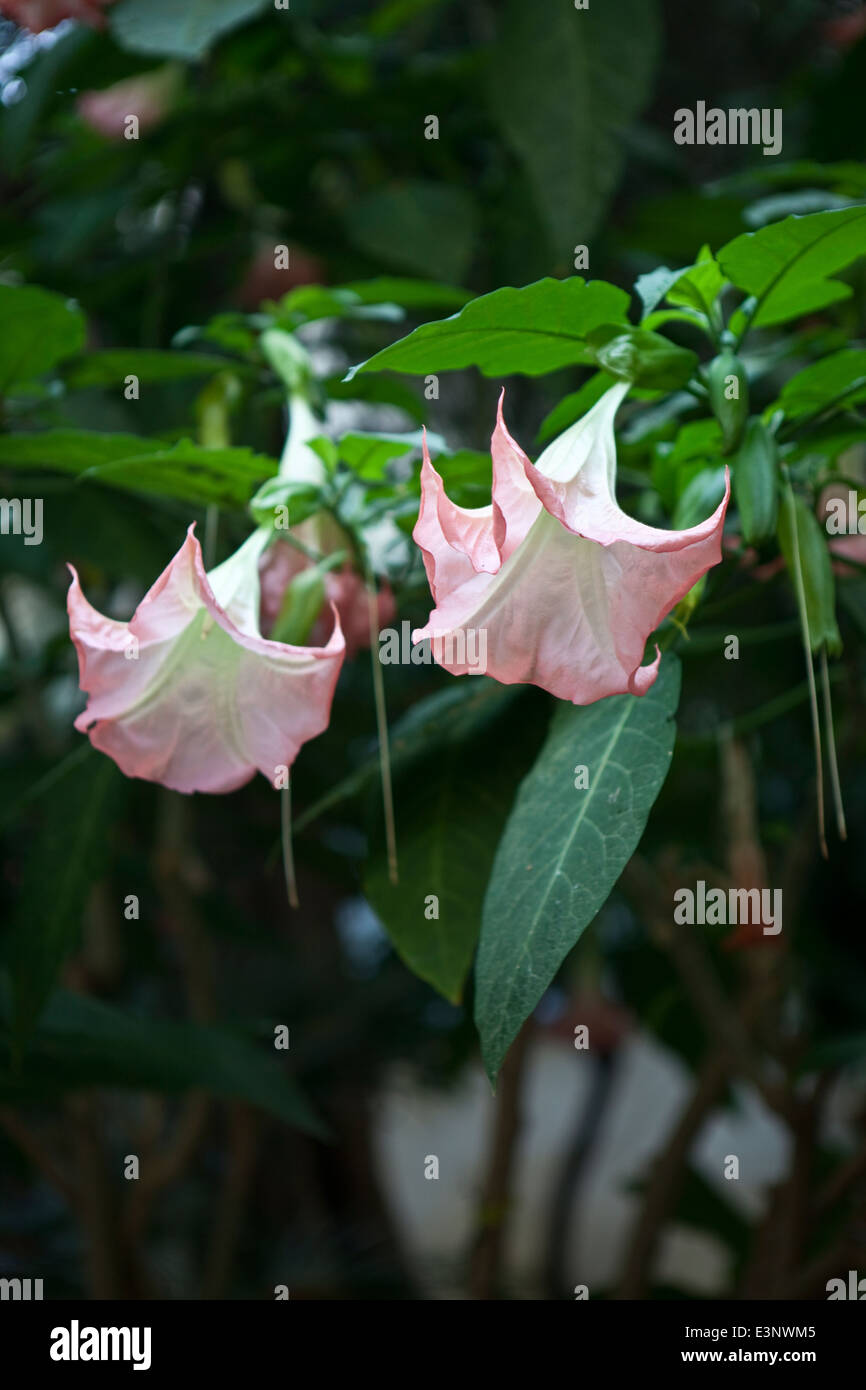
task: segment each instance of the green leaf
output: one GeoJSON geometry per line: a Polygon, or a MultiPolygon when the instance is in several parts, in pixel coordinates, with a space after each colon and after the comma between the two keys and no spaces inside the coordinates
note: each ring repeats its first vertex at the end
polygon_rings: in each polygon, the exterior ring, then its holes
{"type": "MultiPolygon", "coordinates": [[[[395,434],[352,431],[343,435],[336,445],[339,458],[351,467],[356,474],[368,481],[378,481],[384,477],[388,462],[422,448],[423,435],[420,430],[405,434],[395,434]]],[[[428,434],[426,439],[431,452],[444,450],[445,445],[440,436],[428,434]]]]}
{"type": "Polygon", "coordinates": [[[749,227],[757,228],[778,220],[789,214],[800,215],[835,208],[851,206],[852,201],[824,189],[805,189],[787,191],[760,198],[749,204],[743,210],[743,220],[749,227]]]}
{"type": "Polygon", "coordinates": [[[114,763],[107,757],[95,755],[68,767],[43,804],[42,824],[29,853],[18,895],[18,905],[3,949],[10,966],[14,996],[13,1028],[16,1050],[20,1049],[32,1030],[64,962],[79,938],[82,914],[91,888],[109,859],[109,831],[114,820],[124,779],[114,763]]]}
{"type": "Polygon", "coordinates": [[[526,170],[558,264],[572,264],[574,243],[587,243],[599,227],[621,175],[625,154],[624,131],[648,99],[658,48],[658,18],[655,4],[646,0],[619,0],[616,5],[599,3],[579,12],[571,3],[557,4],[542,18],[522,0],[509,0],[490,53],[486,85],[488,106],[526,170]]]}
{"type": "Polygon", "coordinates": [[[516,788],[531,758],[526,749],[527,722],[523,700],[518,722],[513,709],[520,693],[481,677],[465,678],[480,686],[478,702],[456,712],[443,742],[398,783],[395,793],[399,814],[398,831],[400,882],[396,887],[389,882],[384,856],[375,856],[365,878],[365,892],[397,950],[410,969],[454,1003],[459,1003],[477,939],[486,881],[516,788]],[[478,776],[478,767],[486,768],[484,777],[478,776]]]}
{"type": "Polygon", "coordinates": [[[272,0],[120,0],[110,11],[109,26],[120,47],[132,52],[157,55],[193,61],[203,58],[209,49],[221,36],[261,13],[273,8],[272,0]]]}
{"type": "Polygon", "coordinates": [[[616,377],[606,371],[597,371],[585,382],[578,391],[571,393],[562,399],[544,419],[539,429],[537,438],[539,443],[543,443],[561,433],[588,412],[601,397],[616,381],[616,377]]]}
{"type": "MultiPolygon", "coordinates": [[[[838,654],[842,648],[842,642],[835,615],[835,585],[826,532],[822,528],[813,510],[800,497],[794,495],[794,514],[797,533],[796,538],[805,591],[806,613],[811,649],[817,653],[825,644],[830,654],[838,654]]],[[[778,539],[793,584],[795,572],[795,548],[793,527],[789,507],[782,504],[778,514],[778,539]]]]}
{"type": "Polygon", "coordinates": [[[185,440],[171,446],[132,435],[102,433],[79,430],[52,430],[41,433],[0,435],[0,467],[23,469],[48,469],[87,478],[135,493],[175,498],[198,505],[214,503],[229,508],[240,508],[246,505],[260,483],[278,470],[277,462],[245,448],[207,449],[185,440]]]}
{"type": "Polygon", "coordinates": [[[670,289],[685,272],[684,269],[672,270],[664,265],[642,275],[635,281],[635,290],[641,300],[643,308],[642,319],[646,318],[666,297],[670,289]]]}
{"type": "Polygon", "coordinates": [[[727,349],[723,349],[714,359],[703,368],[710,406],[721,428],[724,455],[730,453],[739,443],[749,415],[749,381],[745,366],[741,359],[727,349]]]}
{"type": "Polygon", "coordinates": [[[708,332],[719,321],[715,302],[726,281],[708,246],[703,246],[694,265],[676,271],[663,267],[637,278],[635,288],[643,303],[642,328],[654,329],[671,321],[684,322],[708,332]],[[656,306],[664,299],[677,308],[656,310],[656,306]]]}
{"type": "Polygon", "coordinates": [[[618,379],[625,379],[645,389],[672,390],[686,383],[698,364],[698,356],[690,350],[677,346],[661,335],[642,329],[607,325],[588,334],[588,340],[595,359],[600,367],[618,379]]]}
{"type": "MultiPolygon", "coordinates": [[[[445,484],[447,494],[456,505],[468,507],[486,506],[490,504],[492,481],[492,462],[490,453],[466,449],[450,453],[441,453],[436,456],[435,465],[445,484]]],[[[418,484],[417,474],[412,483],[418,484]]]]}
{"type": "Polygon", "coordinates": [[[522,288],[503,288],[471,301],[459,312],[446,319],[426,324],[353,369],[346,379],[361,371],[388,369],[420,374],[476,366],[488,377],[513,374],[538,375],[568,365],[592,360],[585,340],[588,333],[604,324],[627,323],[628,294],[605,281],[584,281],[580,276],[562,280],[546,278],[522,288]]]}
{"type": "Polygon", "coordinates": [[[775,534],[778,514],[778,459],[775,439],[762,420],[753,417],[747,424],[743,440],[733,464],[733,490],[739,513],[743,539],[748,544],[759,542],[775,534]]]}
{"type": "Polygon", "coordinates": [[[540,756],[522,784],[499,846],[485,901],[476,974],[476,1016],[487,1074],[494,1079],[513,1039],[555,975],[563,960],[602,906],[640,840],[652,806],[666,777],[676,736],[673,718],[679,698],[680,666],[672,652],[666,652],[656,681],[645,696],[617,695],[585,707],[559,706],[540,756]],[[574,769],[581,764],[589,769],[589,788],[576,790],[574,769]]]}
{"type": "Polygon", "coordinates": [[[388,276],[382,276],[346,284],[338,288],[357,296],[364,305],[394,303],[406,309],[425,308],[461,308],[472,296],[469,291],[429,280],[388,276]]]}
{"type": "MultiPolygon", "coordinates": [[[[484,718],[483,710],[489,706],[494,713],[500,706],[502,687],[492,680],[475,677],[454,680],[438,691],[415,702],[391,728],[390,737],[392,772],[397,776],[406,773],[423,759],[438,750],[446,748],[459,727],[470,727],[484,718]]],[[[334,784],[322,798],[294,819],[296,835],[325,811],[363,793],[380,782],[381,774],[380,759],[377,755],[366,761],[338,783],[334,784]]]]}
{"type": "Polygon", "coordinates": [[[249,509],[258,524],[273,526],[277,520],[276,509],[286,507],[290,526],[296,526],[323,509],[328,499],[325,491],[314,483],[278,475],[267,479],[250,500],[249,509]]]}
{"type": "Polygon", "coordinates": [[[45,469],[77,475],[96,465],[150,453],[155,443],[135,435],[116,433],[112,434],[72,429],[59,429],[36,433],[0,435],[0,467],[26,470],[45,469]]]}
{"type": "MultiPolygon", "coordinates": [[[[242,1036],[221,1027],[159,1021],[126,1012],[86,996],[58,990],[50,999],[23,1065],[12,1070],[3,1034],[0,1030],[0,1100],[13,1103],[36,1097],[48,1098],[84,1086],[109,1086],[175,1093],[194,1087],[254,1104],[287,1124],[322,1137],[324,1130],[295,1084],[266,1052],[242,1036]]],[[[10,1011],[8,990],[0,976],[0,1023],[8,1022],[10,1011]]]]}
{"type": "Polygon", "coordinates": [[[676,464],[702,458],[712,458],[722,453],[722,435],[720,426],[715,419],[706,418],[685,423],[678,431],[670,456],[671,461],[676,464]]]}
{"type": "Polygon", "coordinates": [[[725,277],[707,245],[699,253],[696,263],[680,274],[667,293],[667,299],[672,304],[693,309],[713,321],[715,301],[725,284],[725,277]]]}
{"type": "Polygon", "coordinates": [[[653,331],[671,322],[677,322],[684,323],[693,328],[698,328],[706,334],[709,329],[709,323],[705,316],[692,309],[684,308],[659,309],[647,315],[641,322],[643,328],[653,331]]]}
{"type": "Polygon", "coordinates": [[[67,366],[63,373],[68,386],[73,389],[93,387],[122,388],[126,377],[134,374],[142,383],[151,384],[193,378],[199,378],[224,370],[229,364],[226,359],[210,355],[142,349],[113,349],[90,353],[67,366]]]}
{"type": "Polygon", "coordinates": [[[85,336],[85,322],[82,313],[74,303],[62,296],[37,287],[26,286],[16,287],[0,284],[0,393],[7,393],[14,384],[27,382],[48,371],[59,362],[82,350],[85,336]]]}
{"type": "Polygon", "coordinates": [[[375,261],[429,273],[442,280],[460,280],[468,268],[473,254],[477,231],[476,205],[464,189],[422,180],[413,180],[370,193],[351,203],[346,219],[346,232],[351,242],[375,261]]]}
{"type": "Polygon", "coordinates": [[[404,316],[403,310],[395,303],[367,303],[357,294],[346,288],[334,288],[315,285],[303,285],[287,293],[278,303],[275,314],[276,322],[282,327],[292,330],[306,323],[328,318],[354,318],[383,319],[387,321],[400,321],[404,316]]]}
{"type": "Polygon", "coordinates": [[[718,252],[717,259],[725,275],[739,288],[756,297],[759,303],[751,326],[767,327],[819,309],[851,295],[850,287],[830,277],[863,255],[866,250],[866,206],[857,206],[798,217],[794,216],[735,238],[718,252]]]}
{"type": "Polygon", "coordinates": [[[795,419],[821,413],[832,406],[840,410],[866,399],[866,349],[844,349],[804,368],[786,383],[774,408],[781,408],[789,419],[795,419]]]}
{"type": "Polygon", "coordinates": [[[725,490],[725,465],[713,465],[708,467],[700,467],[691,478],[679,496],[673,513],[672,522],[673,529],[682,530],[688,529],[707,519],[712,514],[723,498],[725,490]]]}

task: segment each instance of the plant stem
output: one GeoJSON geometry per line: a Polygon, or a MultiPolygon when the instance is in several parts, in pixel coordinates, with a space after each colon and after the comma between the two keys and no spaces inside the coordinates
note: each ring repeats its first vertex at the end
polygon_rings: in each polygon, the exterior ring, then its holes
{"type": "Polygon", "coordinates": [[[214,567],[216,558],[218,525],[219,519],[219,508],[214,504],[209,504],[206,509],[205,520],[205,530],[203,551],[204,569],[209,570],[214,567]]]}
{"type": "Polygon", "coordinates": [[[473,1299],[490,1300],[497,1296],[501,1282],[501,1270],[505,1247],[506,1225],[510,1207],[511,1183],[517,1142],[521,1124],[521,1097],[528,1045],[533,1025],[531,1018],[523,1026],[507,1056],[502,1069],[496,1103],[491,1148],[478,1217],[478,1230],[470,1268],[470,1294],[473,1299]]]}
{"type": "Polygon", "coordinates": [[[389,739],[382,667],[379,657],[378,640],[379,636],[378,601],[375,580],[371,570],[365,564],[365,574],[368,604],[370,647],[381,773],[388,867],[390,883],[396,885],[398,881],[398,868],[389,739]]]}
{"type": "Polygon", "coordinates": [[[292,841],[290,780],[287,780],[286,786],[282,789],[281,798],[281,833],[284,871],[289,904],[294,910],[299,908],[292,841]]]}
{"type": "Polygon", "coordinates": [[[820,655],[825,724],[825,733],[828,746],[828,760],[838,833],[841,840],[847,840],[847,832],[838,766],[833,725],[831,695],[826,646],[823,646],[820,655]]]}
{"type": "Polygon", "coordinates": [[[806,661],[809,695],[816,763],[817,803],[819,840],[822,856],[827,859],[829,854],[826,842],[822,752],[817,695],[805,593],[799,546],[798,525],[793,491],[787,469],[783,466],[786,485],[785,497],[791,529],[794,566],[794,583],[806,661]]]}

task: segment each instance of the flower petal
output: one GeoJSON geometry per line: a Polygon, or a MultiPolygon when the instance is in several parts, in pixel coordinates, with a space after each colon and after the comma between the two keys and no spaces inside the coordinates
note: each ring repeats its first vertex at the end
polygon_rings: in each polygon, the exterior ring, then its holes
{"type": "Polygon", "coordinates": [[[491,450],[493,471],[492,486],[494,539],[502,562],[506,561],[525,538],[541,509],[541,503],[527,476],[530,462],[506,428],[503,416],[504,388],[499,397],[496,425],[491,440],[491,450]]]}
{"type": "Polygon", "coordinates": [[[455,657],[480,650],[483,637],[487,673],[504,684],[533,683],[574,704],[585,704],[614,693],[644,694],[656,677],[658,662],[642,668],[646,636],[656,624],[644,613],[645,632],[639,637],[636,622],[629,620],[620,633],[624,560],[636,553],[626,546],[624,554],[575,537],[545,512],[541,514],[524,542],[495,577],[477,576],[448,596],[429,616],[426,627],[412,633],[414,642],[430,637],[435,659],[456,676],[474,670],[472,663],[455,657]]]}
{"type": "Polygon", "coordinates": [[[126,775],[157,781],[178,791],[228,792],[249,780],[257,769],[272,781],[279,766],[291,766],[302,744],[325,729],[345,647],[336,609],[332,636],[324,648],[294,647],[266,640],[253,631],[242,631],[215,598],[192,526],[180,550],[126,625],[105,621],[85,600],[74,572],[68,600],[70,626],[79,655],[81,687],[91,694],[86,710],[76,719],[76,727],[88,733],[94,746],[111,755],[126,775]]]}
{"type": "MultiPolygon", "coordinates": [[[[606,546],[622,540],[646,550],[661,552],[680,550],[702,541],[710,542],[710,553],[715,553],[716,542],[720,537],[730,491],[730,480],[726,469],[726,495],[714,513],[702,523],[685,530],[672,530],[648,526],[623,512],[617,504],[615,493],[616,458],[613,422],[618,406],[628,390],[628,383],[622,382],[608,390],[589,412],[545,448],[534,467],[527,463],[526,475],[546,510],[572,532],[606,546]]],[[[704,567],[718,562],[720,553],[704,567]]]]}
{"type": "Polygon", "coordinates": [[[470,509],[459,507],[447,497],[443,481],[431,461],[425,438],[421,474],[421,502],[418,519],[413,530],[413,537],[422,551],[429,584],[435,600],[439,591],[452,588],[478,572],[495,573],[501,563],[493,532],[493,507],[470,509]]]}

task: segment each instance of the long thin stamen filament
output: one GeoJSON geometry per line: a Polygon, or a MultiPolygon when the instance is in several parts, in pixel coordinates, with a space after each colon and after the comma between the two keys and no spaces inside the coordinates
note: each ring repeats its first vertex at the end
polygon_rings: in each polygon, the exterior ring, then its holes
{"type": "Polygon", "coordinates": [[[205,529],[203,551],[203,558],[206,571],[212,569],[216,561],[218,524],[219,520],[219,507],[215,504],[208,504],[205,515],[205,529]]]}
{"type": "Polygon", "coordinates": [[[823,766],[817,694],[807,612],[805,589],[802,572],[799,544],[797,518],[793,490],[787,480],[785,495],[791,528],[794,566],[794,583],[806,660],[816,764],[818,825],[821,853],[824,858],[829,858],[826,840],[824,802],[823,766]]]}
{"type": "Polygon", "coordinates": [[[290,783],[288,780],[281,792],[281,836],[284,872],[289,904],[293,909],[298,909],[299,902],[295,872],[292,838],[291,811],[291,794],[290,783]]]}
{"type": "Polygon", "coordinates": [[[828,759],[838,834],[844,842],[847,838],[847,831],[838,766],[834,734],[830,684],[826,648],[821,649],[821,670],[825,723],[825,730],[828,747],[828,759]]]}
{"type": "Polygon", "coordinates": [[[368,568],[366,574],[371,658],[382,785],[386,843],[389,877],[391,883],[396,885],[398,881],[398,868],[388,728],[383,676],[379,653],[379,631],[377,594],[374,577],[368,568]]]}

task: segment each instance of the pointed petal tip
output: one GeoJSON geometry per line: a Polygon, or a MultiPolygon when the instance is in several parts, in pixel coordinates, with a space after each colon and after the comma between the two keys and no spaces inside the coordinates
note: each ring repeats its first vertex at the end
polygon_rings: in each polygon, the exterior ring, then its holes
{"type": "Polygon", "coordinates": [[[644,696],[656,681],[662,654],[658,644],[656,642],[655,647],[656,656],[653,662],[645,666],[639,666],[629,679],[629,689],[632,694],[639,697],[644,696]]]}

